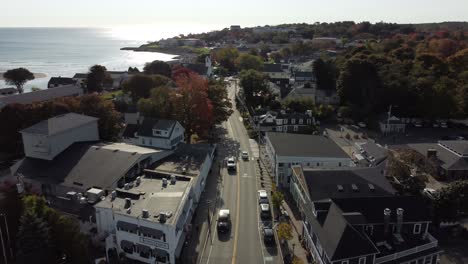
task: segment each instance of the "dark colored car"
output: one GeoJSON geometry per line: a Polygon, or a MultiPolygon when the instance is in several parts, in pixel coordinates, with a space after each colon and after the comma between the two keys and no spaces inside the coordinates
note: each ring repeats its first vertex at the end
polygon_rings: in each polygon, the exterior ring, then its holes
{"type": "Polygon", "coordinates": [[[274,233],[273,229],[270,227],[263,227],[262,234],[263,232],[263,237],[265,244],[269,245],[274,244],[275,240],[274,233]]]}
{"type": "Polygon", "coordinates": [[[225,209],[221,209],[218,214],[217,229],[219,233],[227,233],[229,232],[231,227],[230,214],[229,210],[225,209]]]}

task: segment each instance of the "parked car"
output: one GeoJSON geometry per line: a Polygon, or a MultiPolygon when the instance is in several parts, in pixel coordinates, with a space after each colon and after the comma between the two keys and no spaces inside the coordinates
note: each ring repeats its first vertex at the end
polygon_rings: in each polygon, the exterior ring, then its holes
{"type": "Polygon", "coordinates": [[[271,217],[270,207],[268,203],[261,203],[260,206],[260,215],[261,219],[270,219],[271,217]]]}
{"type": "Polygon", "coordinates": [[[362,128],[366,128],[367,124],[366,126],[366,123],[362,122],[360,122],[359,121],[358,126],[362,128]]]}
{"type": "Polygon", "coordinates": [[[264,242],[267,245],[271,245],[275,243],[274,231],[273,230],[270,226],[264,226],[262,229],[262,231],[264,242]]]}
{"type": "Polygon", "coordinates": [[[415,121],[414,123],[414,127],[419,128],[421,128],[423,126],[421,121],[415,121]]]}
{"type": "Polygon", "coordinates": [[[266,190],[258,190],[258,196],[259,204],[269,204],[267,192],[266,190]]]}
{"type": "Polygon", "coordinates": [[[249,159],[249,155],[247,151],[243,151],[241,155],[241,156],[244,161],[248,161],[249,159]]]}
{"type": "Polygon", "coordinates": [[[218,232],[221,233],[227,233],[229,232],[231,227],[230,212],[228,209],[221,209],[218,214],[217,227],[218,232]]]}
{"type": "Polygon", "coordinates": [[[429,199],[434,200],[436,198],[437,192],[437,191],[431,188],[424,188],[422,192],[424,196],[428,197],[429,199]]]}
{"type": "Polygon", "coordinates": [[[229,157],[227,161],[227,169],[230,170],[234,170],[235,172],[236,168],[236,161],[234,157],[229,157]]]}

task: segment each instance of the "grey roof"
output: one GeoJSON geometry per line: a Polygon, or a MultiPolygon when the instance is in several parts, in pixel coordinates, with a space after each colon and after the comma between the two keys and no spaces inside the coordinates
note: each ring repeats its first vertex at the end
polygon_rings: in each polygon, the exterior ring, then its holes
{"type": "Polygon", "coordinates": [[[268,64],[264,64],[263,67],[263,72],[283,72],[283,69],[282,64],[278,63],[272,63],[268,64]]]}
{"type": "Polygon", "coordinates": [[[75,143],[52,160],[50,161],[32,158],[24,158],[18,168],[17,173],[21,173],[27,178],[31,178],[41,182],[62,185],[86,190],[92,187],[104,189],[111,186],[122,177],[132,168],[137,161],[143,158],[148,154],[160,152],[159,151],[125,144],[110,144],[89,142],[87,143],[75,143]]]}
{"type": "Polygon", "coordinates": [[[73,85],[66,85],[61,87],[58,89],[46,89],[38,91],[19,94],[1,97],[0,98],[0,108],[1,108],[9,104],[17,103],[22,104],[30,104],[34,102],[40,102],[53,100],[53,99],[62,97],[83,95],[83,88],[73,85]]]}
{"type": "Polygon", "coordinates": [[[377,164],[383,160],[386,159],[388,150],[380,146],[373,142],[369,141],[362,144],[360,144],[361,148],[366,152],[364,153],[368,156],[371,156],[375,158],[377,164]]]}
{"type": "MultiPolygon", "coordinates": [[[[162,178],[153,178],[144,176],[141,180],[141,183],[128,190],[117,189],[117,197],[112,201],[110,195],[95,205],[95,207],[107,208],[111,208],[115,214],[120,214],[134,217],[138,217],[142,221],[146,221],[155,222],[159,221],[158,217],[161,212],[171,212],[172,216],[166,219],[165,224],[174,225],[178,223],[179,216],[182,212],[182,202],[189,193],[192,182],[189,177],[178,177],[175,184],[171,184],[169,179],[167,184],[164,188],[162,178]],[[131,209],[128,214],[125,206],[125,198],[131,198],[131,209]],[[142,218],[142,212],[145,208],[149,213],[149,218],[142,218]]],[[[139,226],[139,230],[159,237],[160,232],[139,226]]]]}
{"type": "Polygon", "coordinates": [[[294,72],[294,74],[295,78],[310,78],[312,79],[314,77],[312,72],[310,71],[298,71],[294,72]]]}
{"type": "Polygon", "coordinates": [[[315,89],[311,88],[297,87],[295,88],[293,88],[289,93],[284,99],[284,100],[291,99],[303,99],[304,97],[308,97],[314,99],[315,99],[315,89]]]}
{"type": "Polygon", "coordinates": [[[88,74],[86,73],[76,73],[73,77],[73,78],[80,79],[86,79],[88,74]]]}
{"type": "Polygon", "coordinates": [[[339,169],[316,170],[303,170],[304,179],[308,188],[310,197],[312,201],[330,198],[370,197],[390,196],[396,193],[392,186],[387,180],[383,174],[383,172],[385,165],[367,168],[353,168],[338,170],[339,169]],[[353,185],[357,186],[357,190],[353,190],[353,185]],[[339,191],[338,186],[339,184],[343,189],[339,191]]]}
{"type": "Polygon", "coordinates": [[[73,78],[65,77],[51,77],[48,83],[48,86],[53,85],[53,86],[64,85],[75,84],[76,82],[73,78]]]}
{"type": "Polygon", "coordinates": [[[190,144],[180,143],[173,154],[157,162],[154,167],[154,171],[163,173],[168,174],[177,174],[191,176],[197,177],[200,173],[201,167],[205,161],[207,156],[214,152],[215,146],[208,144],[190,144]]]}
{"type": "Polygon", "coordinates": [[[409,147],[415,150],[421,154],[425,156],[427,155],[427,150],[432,149],[436,150],[437,152],[436,156],[439,163],[441,167],[447,170],[468,170],[468,158],[461,157],[458,155],[439,144],[433,143],[419,143],[417,144],[408,144],[409,147]]]}
{"type": "Polygon", "coordinates": [[[3,94],[13,94],[17,93],[17,89],[12,87],[9,87],[5,88],[0,88],[0,95],[3,94]]]}
{"type": "Polygon", "coordinates": [[[135,133],[138,131],[139,127],[139,125],[135,124],[126,124],[126,125],[122,134],[122,137],[125,138],[133,138],[135,137],[135,133]]]}
{"type": "Polygon", "coordinates": [[[94,122],[98,120],[98,118],[88,116],[74,113],[69,113],[57,116],[56,116],[40,122],[30,127],[24,129],[20,132],[35,134],[47,135],[49,136],[82,126],[89,123],[94,122]]]}
{"type": "Polygon", "coordinates": [[[170,138],[170,137],[175,126],[177,121],[173,120],[160,119],[150,118],[145,117],[141,125],[138,130],[138,135],[143,136],[149,137],[153,137],[170,138]],[[169,131],[168,135],[166,136],[157,136],[153,135],[153,129],[169,131]]]}
{"type": "Polygon", "coordinates": [[[468,156],[468,141],[466,140],[451,140],[447,141],[439,141],[439,144],[445,147],[461,156],[468,156]]]}
{"type": "Polygon", "coordinates": [[[342,158],[350,158],[337,144],[328,138],[322,136],[314,135],[295,134],[285,133],[267,132],[266,136],[268,137],[274,149],[275,149],[276,155],[281,156],[311,157],[319,157],[342,158]]]}

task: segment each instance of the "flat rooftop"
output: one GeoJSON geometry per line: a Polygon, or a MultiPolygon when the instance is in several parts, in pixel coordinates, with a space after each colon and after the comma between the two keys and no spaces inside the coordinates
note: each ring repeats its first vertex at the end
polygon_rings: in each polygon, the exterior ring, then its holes
{"type": "Polygon", "coordinates": [[[199,176],[201,168],[207,156],[213,153],[215,146],[208,144],[179,144],[179,145],[173,154],[163,159],[155,164],[153,171],[166,174],[184,175],[194,177],[199,176]]]}
{"type": "Polygon", "coordinates": [[[158,217],[161,212],[165,212],[173,215],[167,218],[164,224],[171,225],[175,225],[180,214],[182,201],[185,199],[189,192],[191,184],[191,178],[187,177],[177,177],[176,184],[171,184],[170,180],[168,180],[168,184],[164,187],[162,178],[152,178],[142,177],[141,182],[138,186],[134,186],[128,190],[122,189],[116,189],[117,196],[113,201],[111,195],[109,195],[103,200],[96,204],[95,207],[104,208],[112,208],[115,214],[120,214],[137,218],[142,218],[142,212],[144,208],[149,211],[149,217],[145,219],[152,222],[160,222],[158,217]],[[131,205],[129,213],[125,207],[125,198],[131,198],[131,205]]]}

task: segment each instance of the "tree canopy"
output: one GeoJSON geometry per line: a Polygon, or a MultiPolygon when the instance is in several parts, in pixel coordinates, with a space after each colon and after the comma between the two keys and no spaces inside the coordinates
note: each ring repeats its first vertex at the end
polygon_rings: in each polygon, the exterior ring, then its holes
{"type": "Polygon", "coordinates": [[[105,66],[97,65],[93,65],[95,66],[90,67],[89,71],[87,75],[86,83],[87,91],[88,93],[97,92],[101,92],[103,89],[105,84],[110,82],[111,84],[112,80],[105,66]]]}
{"type": "Polygon", "coordinates": [[[4,78],[6,83],[10,85],[15,85],[18,91],[18,93],[23,93],[24,91],[23,87],[26,82],[27,82],[34,79],[34,74],[32,73],[28,70],[24,68],[15,68],[17,69],[12,69],[5,72],[3,75],[4,78]]]}
{"type": "Polygon", "coordinates": [[[150,91],[154,88],[167,85],[171,82],[171,79],[165,76],[161,75],[150,75],[136,74],[131,77],[123,83],[123,91],[130,94],[131,98],[136,102],[141,98],[148,98],[150,95],[150,91]]]}
{"type": "Polygon", "coordinates": [[[165,62],[157,60],[154,61],[149,63],[146,63],[143,70],[145,74],[156,74],[165,76],[169,78],[171,77],[172,70],[171,69],[170,65],[165,62]]]}
{"type": "Polygon", "coordinates": [[[247,70],[240,73],[240,86],[242,87],[245,99],[247,104],[251,106],[255,106],[264,104],[270,100],[271,92],[268,86],[268,77],[264,74],[260,72],[253,70],[247,70]]]}
{"type": "Polygon", "coordinates": [[[239,54],[239,53],[236,48],[222,48],[218,50],[217,50],[214,55],[215,61],[219,63],[220,65],[221,66],[231,72],[237,71],[236,70],[236,59],[238,58],[239,54]]]}
{"type": "Polygon", "coordinates": [[[235,62],[238,69],[241,70],[247,70],[251,69],[259,71],[262,70],[263,66],[263,61],[261,57],[248,54],[247,53],[243,53],[237,58],[235,62]]]}

